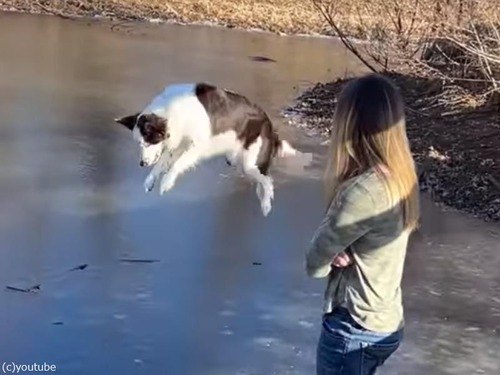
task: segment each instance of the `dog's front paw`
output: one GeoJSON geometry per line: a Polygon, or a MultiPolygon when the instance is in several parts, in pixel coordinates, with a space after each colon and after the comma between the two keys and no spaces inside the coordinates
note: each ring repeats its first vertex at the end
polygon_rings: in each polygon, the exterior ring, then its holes
{"type": "Polygon", "coordinates": [[[146,192],[151,192],[153,189],[156,182],[156,178],[154,175],[150,174],[145,180],[143,185],[146,192]]]}
{"type": "Polygon", "coordinates": [[[175,177],[170,175],[166,175],[162,180],[160,188],[160,194],[162,195],[172,189],[175,183],[175,177]]]}

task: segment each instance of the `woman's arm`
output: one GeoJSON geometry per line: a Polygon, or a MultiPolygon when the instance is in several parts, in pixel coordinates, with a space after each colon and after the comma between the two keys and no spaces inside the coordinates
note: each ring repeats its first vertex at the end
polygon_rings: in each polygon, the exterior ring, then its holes
{"type": "Polygon", "coordinates": [[[323,220],[316,231],[314,235],[306,255],[306,269],[309,276],[319,278],[328,276],[331,270],[332,263],[335,257],[347,249],[353,243],[368,232],[372,227],[373,219],[376,215],[374,202],[367,189],[358,183],[354,183],[345,190],[331,205],[323,220]]]}

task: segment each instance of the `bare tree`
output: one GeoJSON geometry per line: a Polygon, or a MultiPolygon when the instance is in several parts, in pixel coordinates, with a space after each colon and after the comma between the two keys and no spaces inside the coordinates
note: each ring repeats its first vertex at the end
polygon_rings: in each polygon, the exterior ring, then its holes
{"type": "Polygon", "coordinates": [[[437,77],[447,82],[460,83],[466,87],[480,93],[489,100],[500,101],[500,8],[495,0],[357,0],[353,2],[342,0],[310,0],[345,46],[367,67],[372,71],[385,72],[405,70],[420,75],[437,77]],[[353,37],[356,33],[366,39],[366,43],[357,43],[353,37]]]}

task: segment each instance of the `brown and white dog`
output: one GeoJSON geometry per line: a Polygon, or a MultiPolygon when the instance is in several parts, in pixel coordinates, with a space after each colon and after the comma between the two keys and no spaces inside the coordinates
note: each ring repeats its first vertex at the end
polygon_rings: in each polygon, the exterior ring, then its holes
{"type": "Polygon", "coordinates": [[[132,131],[134,138],[139,142],[141,153],[140,166],[154,166],[143,184],[146,191],[151,191],[159,177],[163,174],[159,192],[163,194],[171,189],[180,175],[203,160],[222,155],[226,157],[227,163],[241,168],[245,175],[257,183],[256,191],[264,216],[268,215],[274,195],[273,181],[269,174],[273,158],[296,155],[297,151],[287,142],[279,138],[270,119],[263,109],[240,94],[204,83],[170,84],[140,112],[122,117],[114,120],[132,131]]]}

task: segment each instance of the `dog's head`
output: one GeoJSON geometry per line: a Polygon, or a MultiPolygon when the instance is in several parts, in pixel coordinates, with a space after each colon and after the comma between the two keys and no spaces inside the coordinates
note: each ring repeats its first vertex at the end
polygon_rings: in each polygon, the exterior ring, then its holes
{"type": "Polygon", "coordinates": [[[124,126],[133,132],[134,139],[138,141],[140,145],[140,150],[141,154],[140,159],[140,166],[151,166],[158,162],[163,150],[164,142],[168,137],[167,126],[167,120],[152,113],[145,114],[135,113],[137,114],[130,115],[115,119],[116,122],[124,126]]]}

